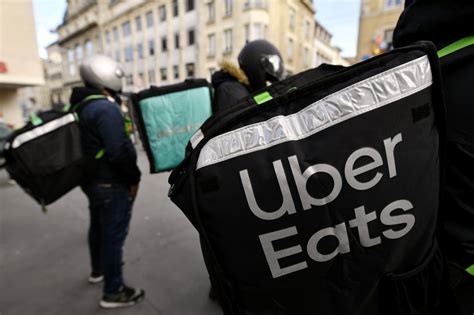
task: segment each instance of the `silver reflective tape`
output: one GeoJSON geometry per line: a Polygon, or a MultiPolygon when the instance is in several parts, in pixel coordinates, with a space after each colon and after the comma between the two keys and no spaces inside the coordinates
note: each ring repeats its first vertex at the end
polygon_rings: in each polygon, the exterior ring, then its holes
{"type": "Polygon", "coordinates": [[[432,85],[432,76],[430,64],[427,55],[386,71],[343,89],[309,105],[300,111],[288,116],[276,116],[266,121],[246,126],[223,134],[209,140],[201,150],[196,169],[214,164],[249,153],[265,149],[286,142],[304,139],[318,132],[349,119],[386,105],[413,94],[432,85]]]}
{"type": "Polygon", "coordinates": [[[25,143],[55,130],[66,125],[75,121],[75,117],[74,114],[69,114],[58,119],[51,121],[32,130],[24,133],[20,135],[15,138],[12,144],[12,148],[15,149],[25,143]]]}
{"type": "Polygon", "coordinates": [[[203,140],[204,136],[201,130],[202,129],[198,129],[195,134],[191,137],[190,141],[193,149],[196,148],[199,143],[203,140]]]}

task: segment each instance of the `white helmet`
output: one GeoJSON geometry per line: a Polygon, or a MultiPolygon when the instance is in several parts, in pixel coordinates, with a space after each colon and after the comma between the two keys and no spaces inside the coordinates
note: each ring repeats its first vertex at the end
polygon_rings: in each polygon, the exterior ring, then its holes
{"type": "Polygon", "coordinates": [[[121,65],[111,58],[104,55],[93,55],[82,63],[79,70],[81,78],[85,85],[95,88],[100,89],[106,88],[115,92],[121,91],[122,87],[122,77],[124,77],[124,73],[121,65]]]}

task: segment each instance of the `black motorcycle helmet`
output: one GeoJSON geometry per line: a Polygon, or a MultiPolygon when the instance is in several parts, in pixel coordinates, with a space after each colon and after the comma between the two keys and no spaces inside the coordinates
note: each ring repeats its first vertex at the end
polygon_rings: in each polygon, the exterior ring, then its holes
{"type": "Polygon", "coordinates": [[[267,81],[274,82],[279,81],[282,77],[284,70],[283,60],[277,48],[269,42],[265,40],[256,40],[245,45],[238,57],[240,67],[245,73],[249,80],[250,86],[253,91],[263,88],[267,85],[267,81]]]}

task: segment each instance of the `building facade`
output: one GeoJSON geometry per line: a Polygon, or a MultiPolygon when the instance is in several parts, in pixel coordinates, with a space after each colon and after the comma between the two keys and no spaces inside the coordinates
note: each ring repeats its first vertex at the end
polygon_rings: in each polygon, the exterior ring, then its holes
{"type": "Polygon", "coordinates": [[[379,54],[391,48],[392,44],[393,34],[396,24],[404,7],[404,0],[362,0],[361,5],[358,44],[358,51],[356,59],[359,61],[366,59],[379,54]]]}
{"type": "Polygon", "coordinates": [[[34,86],[44,84],[43,72],[37,46],[32,1],[30,0],[24,0],[22,1],[0,1],[0,111],[1,115],[6,122],[17,128],[22,126],[29,106],[21,100],[19,89],[28,86],[34,86]]]}
{"type": "Polygon", "coordinates": [[[323,63],[337,65],[349,66],[351,63],[347,60],[341,56],[341,50],[337,47],[331,45],[332,34],[320,24],[321,23],[316,22],[314,32],[314,44],[312,52],[313,59],[312,60],[312,67],[317,67],[323,63]]]}
{"type": "Polygon", "coordinates": [[[237,63],[237,55],[247,42],[259,39],[267,39],[278,47],[284,60],[285,66],[289,74],[295,73],[314,66],[317,54],[321,48],[331,52],[331,63],[337,62],[333,55],[338,54],[338,50],[330,46],[330,42],[317,40],[320,45],[315,48],[316,23],[314,19],[315,10],[311,0],[156,0],[152,1],[140,0],[129,1],[119,0],[68,0],[68,8],[63,21],[57,30],[59,36],[58,44],[61,48],[64,89],[61,100],[67,100],[71,87],[80,84],[78,65],[87,57],[96,53],[103,53],[115,59],[123,65],[125,74],[124,85],[124,92],[135,92],[152,85],[165,85],[179,82],[191,77],[201,77],[210,79],[211,74],[219,68],[218,63],[225,58],[237,63]]]}

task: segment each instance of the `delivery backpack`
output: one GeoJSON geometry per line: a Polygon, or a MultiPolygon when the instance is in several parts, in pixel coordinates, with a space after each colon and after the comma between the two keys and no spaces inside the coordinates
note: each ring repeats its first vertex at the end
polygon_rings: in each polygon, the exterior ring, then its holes
{"type": "Polygon", "coordinates": [[[174,169],[184,158],[186,145],[190,138],[201,125],[212,113],[212,95],[211,86],[205,79],[190,79],[178,84],[161,87],[152,86],[148,89],[132,96],[132,102],[138,117],[137,121],[138,129],[150,163],[150,173],[156,173],[174,169]]]}
{"type": "MultiPolygon", "coordinates": [[[[77,113],[93,100],[107,98],[102,95],[92,95],[75,105],[71,110],[66,112],[53,110],[47,111],[37,115],[33,115],[31,120],[22,128],[16,131],[10,136],[5,145],[6,168],[11,177],[32,197],[41,205],[45,206],[52,203],[80,184],[84,178],[85,174],[91,171],[94,163],[83,156],[79,125],[78,121],[79,117],[77,113]]],[[[99,152],[97,158],[104,153],[99,152]]]]}
{"type": "Polygon", "coordinates": [[[186,158],[171,174],[169,195],[200,233],[205,261],[225,314],[362,314],[434,314],[439,304],[444,265],[435,237],[440,179],[440,136],[444,131],[444,115],[436,53],[431,43],[422,42],[393,51],[347,68],[326,66],[304,72],[267,88],[253,95],[223,115],[218,113],[207,121],[191,139],[186,158]]]}

